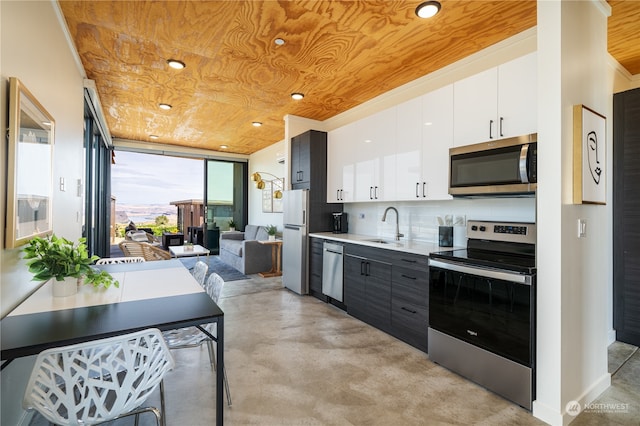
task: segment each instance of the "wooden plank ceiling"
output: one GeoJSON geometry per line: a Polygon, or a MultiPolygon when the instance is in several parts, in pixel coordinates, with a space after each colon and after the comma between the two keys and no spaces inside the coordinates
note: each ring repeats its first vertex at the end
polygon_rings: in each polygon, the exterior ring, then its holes
{"type": "MultiPolygon", "coordinates": [[[[283,116],[290,114],[318,120],[326,119],[536,25],[536,0],[504,1],[475,1],[441,0],[442,11],[430,20],[418,19],[413,12],[420,1],[359,0],[337,1],[298,0],[290,1],[64,1],[59,2],[88,77],[95,80],[111,134],[117,138],[209,149],[248,155],[285,138],[283,116]],[[187,67],[178,72],[165,64],[170,57],[186,62],[187,67]],[[298,102],[289,98],[292,92],[303,92],[306,98],[298,102]],[[158,109],[159,102],[174,106],[168,111],[158,109]],[[277,37],[286,41],[281,47],[274,43],[277,37]],[[263,123],[262,127],[251,126],[254,121],[263,123]]],[[[638,31],[630,37],[618,28],[610,31],[610,51],[633,74],[640,73],[638,31]]],[[[619,27],[638,27],[638,1],[610,1],[614,12],[610,22],[617,22],[619,27]],[[617,10],[622,10],[624,17],[616,18],[617,10]]]]}

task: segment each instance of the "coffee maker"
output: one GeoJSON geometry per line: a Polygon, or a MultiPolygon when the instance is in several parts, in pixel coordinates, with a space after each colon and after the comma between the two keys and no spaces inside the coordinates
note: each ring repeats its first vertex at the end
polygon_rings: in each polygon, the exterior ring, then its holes
{"type": "Polygon", "coordinates": [[[332,213],[333,217],[333,233],[348,233],[348,226],[347,213],[341,212],[335,212],[337,213],[332,213]]]}

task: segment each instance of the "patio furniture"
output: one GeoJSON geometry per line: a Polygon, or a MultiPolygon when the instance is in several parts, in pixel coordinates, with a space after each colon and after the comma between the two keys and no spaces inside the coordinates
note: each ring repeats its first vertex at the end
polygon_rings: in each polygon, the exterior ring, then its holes
{"type": "Polygon", "coordinates": [[[145,242],[149,243],[153,245],[160,245],[161,243],[160,239],[151,233],[141,229],[133,230],[126,232],[125,239],[129,241],[141,242],[145,242]]]}
{"type": "Polygon", "coordinates": [[[164,232],[162,235],[162,245],[164,249],[168,249],[168,247],[173,246],[180,246],[184,245],[184,234],[180,233],[170,233],[164,232]]]}
{"type": "Polygon", "coordinates": [[[246,275],[253,274],[270,270],[272,265],[271,260],[271,247],[259,243],[258,240],[268,240],[268,235],[265,226],[246,225],[244,232],[223,232],[220,236],[220,248],[219,255],[221,260],[246,275]]]}
{"type": "Polygon", "coordinates": [[[204,287],[205,281],[206,276],[208,271],[208,266],[205,262],[199,261],[194,265],[192,272],[191,272],[193,276],[200,285],[204,287]]]}
{"type": "Polygon", "coordinates": [[[56,348],[47,349],[38,355],[27,386],[22,405],[27,410],[34,409],[51,422],[58,425],[96,424],[135,414],[137,425],[139,413],[152,412],[156,417],[156,424],[164,424],[164,392],[162,380],[165,373],[174,368],[174,361],[158,329],[148,329],[133,333],[56,348]],[[153,407],[140,407],[159,384],[162,412],[153,407]]]}
{"type": "Polygon", "coordinates": [[[167,260],[171,258],[170,253],[150,244],[131,241],[122,241],[118,246],[127,257],[141,257],[148,261],[163,260],[167,260]]]}
{"type": "Polygon", "coordinates": [[[96,265],[112,264],[131,263],[138,263],[145,262],[145,258],[136,256],[132,256],[130,257],[120,257],[106,258],[102,258],[96,261],[96,265]]]}

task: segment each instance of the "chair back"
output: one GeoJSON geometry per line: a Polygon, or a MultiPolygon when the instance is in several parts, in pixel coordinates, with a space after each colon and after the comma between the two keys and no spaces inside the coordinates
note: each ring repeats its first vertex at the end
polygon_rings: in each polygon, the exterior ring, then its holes
{"type": "Polygon", "coordinates": [[[148,329],[130,334],[68,346],[45,350],[38,355],[29,380],[23,400],[23,408],[36,410],[52,423],[59,425],[90,425],[111,420],[121,415],[128,413],[141,405],[157,387],[166,373],[174,367],[174,362],[160,331],[156,329],[148,329]]]}
{"type": "Polygon", "coordinates": [[[219,298],[224,285],[224,281],[216,272],[212,272],[208,278],[204,287],[207,293],[212,299],[216,303],[218,303],[219,298]]]}
{"type": "Polygon", "coordinates": [[[119,243],[119,247],[127,257],[141,257],[147,261],[162,260],[167,260],[171,258],[170,253],[147,243],[143,243],[131,241],[123,241],[119,243]]]}
{"type": "Polygon", "coordinates": [[[208,271],[208,266],[205,262],[201,261],[197,261],[192,271],[192,275],[201,286],[204,287],[206,275],[208,271]]]}
{"type": "Polygon", "coordinates": [[[120,257],[106,258],[102,258],[96,261],[96,265],[112,264],[135,263],[141,263],[146,261],[143,257],[133,256],[131,257],[120,257]]]}

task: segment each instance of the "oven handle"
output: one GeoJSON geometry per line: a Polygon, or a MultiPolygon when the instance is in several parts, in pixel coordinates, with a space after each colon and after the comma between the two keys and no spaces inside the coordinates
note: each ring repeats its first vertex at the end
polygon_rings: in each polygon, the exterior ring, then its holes
{"type": "Polygon", "coordinates": [[[522,275],[494,269],[486,268],[473,267],[458,263],[441,261],[439,260],[429,259],[429,266],[440,268],[445,270],[449,270],[487,278],[499,279],[505,281],[518,283],[527,285],[531,285],[532,281],[532,275],[522,275]]]}

